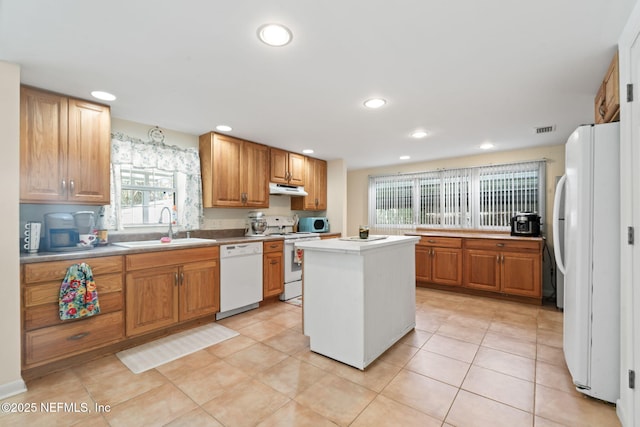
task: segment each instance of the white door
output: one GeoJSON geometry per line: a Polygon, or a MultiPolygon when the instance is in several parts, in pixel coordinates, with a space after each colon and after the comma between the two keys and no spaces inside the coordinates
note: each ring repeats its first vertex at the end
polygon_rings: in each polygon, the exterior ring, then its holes
{"type": "MultiPolygon", "coordinates": [[[[636,233],[636,239],[635,246],[626,244],[626,239],[623,240],[623,247],[628,253],[630,262],[631,276],[627,278],[630,286],[626,292],[622,294],[623,309],[629,318],[628,329],[622,331],[623,336],[633,336],[633,346],[626,349],[627,355],[633,362],[628,366],[622,366],[621,373],[621,393],[629,392],[628,383],[628,371],[633,370],[640,375],[640,314],[639,310],[640,304],[640,252],[636,248],[639,242],[640,230],[638,226],[640,221],[640,106],[637,99],[640,95],[640,37],[638,37],[631,47],[631,81],[634,85],[634,102],[628,103],[630,114],[631,123],[630,127],[631,133],[629,148],[630,152],[621,152],[621,160],[628,156],[630,163],[628,170],[632,176],[630,181],[623,176],[621,179],[623,199],[629,197],[629,207],[632,213],[631,218],[623,216],[622,226],[634,225],[636,233]],[[631,297],[632,305],[624,307],[626,297],[631,297]]],[[[633,391],[634,404],[629,417],[636,420],[633,425],[640,426],[640,393],[633,391]]],[[[623,265],[622,270],[624,275],[625,266],[623,265]]],[[[638,381],[636,381],[636,391],[638,388],[638,381]]],[[[626,100],[621,99],[621,104],[626,100]]],[[[623,86],[622,80],[619,85],[623,86]]],[[[624,350],[625,344],[622,344],[624,350]]]]}
{"type": "Polygon", "coordinates": [[[640,365],[640,301],[640,252],[635,248],[640,242],[640,99],[640,2],[635,8],[620,38],[619,51],[620,64],[621,140],[620,157],[621,197],[621,339],[620,400],[617,404],[617,412],[624,426],[640,426],[640,396],[638,380],[634,389],[630,388],[628,382],[628,371],[639,373],[640,365]],[[628,245],[626,237],[626,229],[630,226],[634,227],[636,234],[635,245],[628,245]],[[626,83],[634,84],[634,102],[626,102],[626,83]]]}

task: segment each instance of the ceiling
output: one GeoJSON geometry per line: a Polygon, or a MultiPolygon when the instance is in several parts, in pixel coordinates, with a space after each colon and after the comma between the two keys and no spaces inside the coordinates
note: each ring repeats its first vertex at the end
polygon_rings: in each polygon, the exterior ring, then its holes
{"type": "Polygon", "coordinates": [[[111,91],[118,99],[109,103],[114,117],[196,135],[213,130],[216,125],[227,124],[234,128],[228,134],[296,152],[311,148],[316,156],[327,160],[344,159],[349,170],[477,154],[483,142],[492,142],[499,151],[563,143],[577,125],[593,122],[593,100],[636,0],[540,0],[533,3],[509,0],[404,0],[395,2],[379,0],[247,0],[225,1],[195,0],[117,0],[100,2],[81,0],[0,0],[0,59],[19,64],[23,83],[90,100],[91,90],[111,91]],[[293,41],[285,47],[270,47],[257,40],[257,28],[267,22],[284,23],[293,33],[293,41]],[[362,102],[371,97],[384,97],[388,104],[377,110],[366,109],[362,102]],[[536,134],[535,127],[555,126],[554,133],[536,134]],[[430,134],[421,140],[409,137],[418,128],[430,134]],[[398,160],[401,155],[411,156],[410,160],[398,160]]]}

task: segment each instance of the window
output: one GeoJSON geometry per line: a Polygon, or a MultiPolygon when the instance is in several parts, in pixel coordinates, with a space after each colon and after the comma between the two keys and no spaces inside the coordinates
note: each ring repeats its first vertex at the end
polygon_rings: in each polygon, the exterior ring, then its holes
{"type": "Polygon", "coordinates": [[[369,208],[369,223],[374,228],[404,228],[408,225],[417,226],[451,228],[470,228],[504,230],[509,229],[511,217],[519,212],[533,212],[544,213],[545,165],[544,161],[537,161],[493,166],[444,170],[420,173],[370,177],[369,182],[370,203],[369,208]]]}
{"type": "Polygon", "coordinates": [[[167,224],[171,219],[171,215],[165,214],[165,218],[161,218],[162,209],[166,207],[171,211],[176,204],[177,198],[176,174],[172,172],[166,172],[150,168],[138,168],[128,165],[123,165],[120,172],[121,178],[121,218],[123,226],[132,226],[163,223],[167,224]]]}
{"type": "MultiPolygon", "coordinates": [[[[166,144],[156,141],[144,141],[116,132],[112,134],[111,149],[111,203],[107,218],[108,229],[123,231],[126,227],[130,227],[159,224],[161,212],[166,207],[171,210],[171,220],[176,222],[180,231],[199,229],[203,215],[201,190],[200,161],[197,148],[185,148],[166,144]]],[[[170,219],[166,212],[162,218],[162,223],[166,225],[170,219]]]]}

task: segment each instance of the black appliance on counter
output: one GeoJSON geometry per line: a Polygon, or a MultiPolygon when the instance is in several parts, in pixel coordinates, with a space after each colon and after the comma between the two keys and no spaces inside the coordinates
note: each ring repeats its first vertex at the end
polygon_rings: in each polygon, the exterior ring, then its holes
{"type": "Polygon", "coordinates": [[[69,213],[46,213],[44,217],[45,232],[44,239],[44,248],[48,251],[63,251],[78,250],[79,234],[73,215],[69,213]]]}
{"type": "Polygon", "coordinates": [[[511,218],[511,236],[532,237],[540,237],[540,232],[541,218],[536,212],[525,212],[523,213],[518,213],[511,218]]]}

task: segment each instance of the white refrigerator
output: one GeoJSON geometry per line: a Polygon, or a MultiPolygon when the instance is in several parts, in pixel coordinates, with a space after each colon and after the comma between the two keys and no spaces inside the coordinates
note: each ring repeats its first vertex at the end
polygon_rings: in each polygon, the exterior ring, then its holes
{"type": "Polygon", "coordinates": [[[565,359],[577,390],[587,395],[613,403],[619,398],[620,358],[619,318],[620,304],[620,242],[619,123],[579,126],[567,140],[565,151],[565,174],[558,183],[555,194],[553,218],[554,230],[554,251],[558,267],[564,275],[564,323],[563,346],[565,359]],[[564,248],[560,244],[557,231],[560,226],[561,200],[564,192],[564,248]]]}

